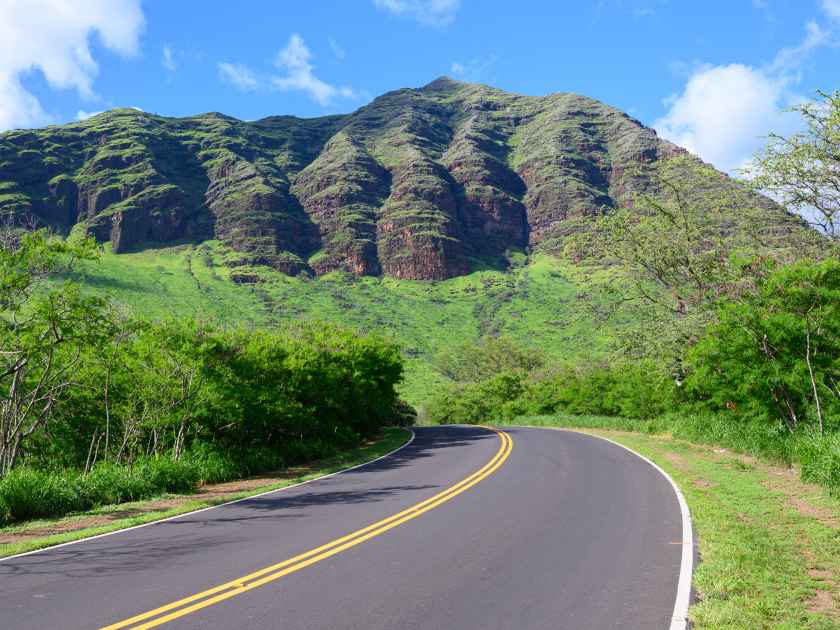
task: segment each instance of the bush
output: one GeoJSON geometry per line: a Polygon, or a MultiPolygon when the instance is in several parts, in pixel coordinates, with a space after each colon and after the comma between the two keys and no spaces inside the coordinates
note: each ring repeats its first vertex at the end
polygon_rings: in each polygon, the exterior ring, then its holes
{"type": "MultiPolygon", "coordinates": [[[[286,465],[306,462],[331,456],[338,452],[338,448],[329,441],[296,439],[287,444],[282,457],[274,448],[260,447],[238,452],[226,451],[216,444],[201,442],[193,444],[180,460],[160,456],[140,460],[131,465],[108,462],[100,462],[87,474],[74,470],[49,471],[23,467],[15,469],[0,481],[0,525],[29,519],[61,516],[70,512],[90,509],[95,507],[145,499],[167,493],[191,493],[199,484],[223,482],[281,468],[286,465]]],[[[353,435],[345,435],[344,439],[353,439],[353,435]]]]}
{"type": "Polygon", "coordinates": [[[408,403],[401,399],[397,399],[393,412],[393,425],[401,427],[409,427],[416,424],[418,414],[416,409],[408,403]]]}
{"type": "Polygon", "coordinates": [[[617,363],[600,366],[575,367],[559,366],[547,372],[529,375],[520,371],[503,372],[485,380],[451,386],[432,399],[426,411],[431,421],[441,423],[471,423],[510,420],[518,416],[535,416],[561,413],[592,416],[618,416],[640,419],[650,419],[662,414],[674,407],[677,396],[676,386],[671,376],[651,362],[642,361],[633,364],[617,363]]]}
{"type": "Polygon", "coordinates": [[[231,453],[223,451],[217,446],[204,442],[199,442],[192,445],[184,457],[184,461],[188,462],[196,469],[199,483],[220,483],[241,477],[247,474],[242,462],[231,453]]]}
{"type": "Polygon", "coordinates": [[[720,303],[716,322],[687,354],[686,390],[698,404],[715,411],[728,407],[736,409],[745,417],[763,417],[773,424],[783,420],[793,432],[809,426],[830,430],[840,429],[835,419],[840,417],[840,324],[840,261],[828,259],[822,262],[803,261],[773,270],[758,283],[757,291],[738,300],[720,303]]]}
{"type": "MultiPolygon", "coordinates": [[[[83,509],[103,505],[107,505],[130,501],[150,496],[155,492],[152,484],[127,466],[113,463],[100,463],[88,474],[79,476],[77,483],[82,499],[83,509]]],[[[60,515],[57,511],[54,515],[60,515]]]]}
{"type": "Polygon", "coordinates": [[[74,379],[81,386],[68,388],[47,422],[18,451],[24,455],[6,478],[0,478],[0,518],[7,522],[61,514],[100,505],[140,499],[166,492],[191,492],[198,483],[217,482],[322,458],[354,445],[392,422],[411,423],[410,407],[399,405],[395,387],[402,379],[402,360],[397,346],[376,336],[363,336],[333,325],[310,324],[272,330],[225,329],[196,321],[151,323],[115,322],[115,338],[84,349],[74,379]],[[87,476],[79,472],[91,458],[100,461],[87,476]]]}
{"type": "Polygon", "coordinates": [[[178,461],[164,457],[156,457],[149,460],[143,461],[132,470],[133,475],[143,480],[148,484],[151,493],[171,492],[176,493],[186,493],[194,491],[200,476],[198,468],[189,461],[178,461]]]}
{"type": "Polygon", "coordinates": [[[524,375],[514,372],[504,372],[484,381],[452,386],[431,400],[427,409],[428,418],[433,422],[440,423],[473,424],[498,422],[511,416],[506,406],[520,396],[524,389],[524,375]]]}
{"type": "Polygon", "coordinates": [[[834,434],[827,436],[812,433],[798,439],[796,445],[796,455],[801,467],[802,478],[807,481],[819,484],[828,488],[836,495],[840,493],[840,434],[834,434]]]}
{"type": "Polygon", "coordinates": [[[6,520],[10,522],[51,516],[55,514],[62,514],[82,508],[82,502],[76,480],[72,475],[41,471],[27,468],[20,468],[12,471],[0,481],[0,504],[6,520]]]}

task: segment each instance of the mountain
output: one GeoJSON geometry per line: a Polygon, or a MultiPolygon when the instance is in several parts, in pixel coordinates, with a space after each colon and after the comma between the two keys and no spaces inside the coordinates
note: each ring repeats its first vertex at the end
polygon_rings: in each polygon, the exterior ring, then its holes
{"type": "MultiPolygon", "coordinates": [[[[106,244],[101,261],[83,265],[78,274],[85,286],[147,318],[197,316],[260,327],[303,319],[330,321],[392,336],[402,346],[408,372],[401,394],[419,406],[448,379],[438,360],[442,351],[487,335],[505,335],[523,347],[542,350],[557,360],[591,362],[610,355],[619,341],[649,326],[642,310],[613,289],[630,283],[618,268],[559,255],[569,235],[589,228],[597,215],[631,203],[634,191],[657,193],[656,162],[685,152],[621,111],[573,93],[531,97],[441,78],[420,89],[403,89],[383,95],[352,114],[309,119],[279,116],[246,123],[216,112],[177,120],[128,109],[112,110],[78,123],[0,134],[0,214],[15,214],[28,225],[46,225],[60,232],[87,231],[106,244]]],[[[769,200],[742,190],[753,205],[784,232],[791,229],[788,214],[769,200]]],[[[733,179],[702,177],[701,194],[740,186],[733,179]]],[[[756,216],[733,207],[720,219],[723,236],[735,224],[756,216]]],[[[702,164],[690,157],[682,165],[702,164]]]]}
{"type": "Polygon", "coordinates": [[[567,235],[586,226],[596,214],[629,202],[629,193],[651,187],[645,168],[661,158],[683,151],[624,113],[592,99],[567,93],[538,97],[511,94],[489,87],[440,78],[421,88],[390,91],[352,114],[309,119],[278,115],[249,123],[216,113],[184,118],[168,118],[130,109],[112,110],[78,123],[0,134],[0,213],[14,213],[62,232],[84,229],[119,253],[186,241],[219,240],[237,254],[228,258],[229,266],[267,265],[292,276],[304,271],[318,275],[335,270],[405,279],[438,280],[466,274],[483,260],[502,260],[507,252],[556,252],[567,235]]]}

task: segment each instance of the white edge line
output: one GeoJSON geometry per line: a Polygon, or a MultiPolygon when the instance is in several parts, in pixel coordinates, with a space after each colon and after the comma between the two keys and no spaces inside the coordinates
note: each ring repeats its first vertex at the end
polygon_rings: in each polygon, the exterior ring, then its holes
{"type": "Polygon", "coordinates": [[[682,544],[681,565],[673,614],[669,630],[688,630],[688,610],[690,605],[694,555],[693,527],[689,508],[682,492],[671,476],[653,461],[628,447],[608,438],[581,430],[569,429],[558,427],[529,427],[522,424],[522,428],[535,428],[562,431],[584,435],[609,442],[628,451],[646,462],[666,478],[675,492],[680,508],[682,520],[682,544]]]}
{"type": "Polygon", "coordinates": [[[92,536],[50,546],[1,558],[0,563],[13,559],[44,552],[67,546],[113,535],[173,520],[187,516],[222,507],[283,491],[325,479],[370,465],[390,456],[407,447],[414,441],[416,434],[414,430],[402,426],[412,434],[409,440],[397,448],[372,460],[341,470],[301,482],[249,496],[165,518],[92,536]]]}

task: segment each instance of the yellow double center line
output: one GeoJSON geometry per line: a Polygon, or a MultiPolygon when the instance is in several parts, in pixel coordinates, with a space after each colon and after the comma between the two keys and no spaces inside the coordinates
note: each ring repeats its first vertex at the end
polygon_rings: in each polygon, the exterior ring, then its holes
{"type": "Polygon", "coordinates": [[[445,490],[392,516],[374,523],[321,546],[286,560],[233,580],[105,627],[100,630],[115,630],[130,627],[137,630],[155,627],[236,596],[298,571],[382,534],[439,506],[475,485],[496,471],[509,456],[513,445],[512,438],[505,432],[492,429],[499,436],[501,444],[494,457],[483,467],[468,477],[445,490]]]}

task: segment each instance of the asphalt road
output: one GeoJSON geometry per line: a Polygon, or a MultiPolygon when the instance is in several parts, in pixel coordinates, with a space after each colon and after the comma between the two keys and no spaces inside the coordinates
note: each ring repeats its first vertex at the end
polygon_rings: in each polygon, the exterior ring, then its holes
{"type": "Polygon", "coordinates": [[[0,629],[102,628],[176,602],[181,602],[121,627],[148,627],[170,616],[163,628],[322,630],[508,630],[667,629],[671,623],[681,559],[682,522],[678,502],[668,481],[645,461],[608,442],[575,433],[532,429],[505,429],[514,442],[508,453],[505,438],[480,427],[418,428],[412,444],[378,462],[322,480],[148,526],[0,562],[0,629]],[[324,545],[326,550],[277,567],[279,563],[324,545]],[[423,504],[462,481],[456,490],[423,504]],[[358,530],[343,543],[328,544],[358,530]],[[418,504],[397,519],[388,519],[418,504]]]}

